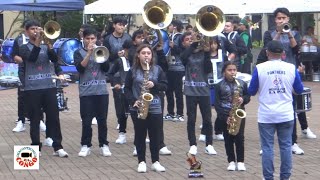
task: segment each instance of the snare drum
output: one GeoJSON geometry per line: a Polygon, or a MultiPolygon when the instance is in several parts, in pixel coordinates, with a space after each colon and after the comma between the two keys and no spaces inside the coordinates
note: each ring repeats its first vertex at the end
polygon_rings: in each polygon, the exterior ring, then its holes
{"type": "Polygon", "coordinates": [[[60,38],[62,39],[58,39],[53,45],[53,47],[58,56],[59,60],[65,65],[72,65],[74,64],[74,60],[73,56],[75,51],[80,48],[82,47],[82,43],[77,39],[65,38],[60,38]]]}
{"type": "Polygon", "coordinates": [[[20,79],[18,77],[12,76],[1,76],[0,79],[0,86],[5,87],[18,87],[20,84],[20,79]]]}
{"type": "Polygon", "coordinates": [[[6,39],[3,43],[1,48],[2,48],[1,52],[2,54],[2,58],[4,62],[9,63],[15,63],[12,57],[13,48],[14,40],[15,39],[10,38],[6,39]]]}
{"type": "Polygon", "coordinates": [[[247,83],[248,87],[249,87],[251,79],[252,79],[252,75],[245,73],[243,73],[237,72],[236,77],[237,78],[242,80],[247,83]]]}
{"type": "Polygon", "coordinates": [[[296,101],[295,105],[295,109],[297,113],[302,112],[310,111],[312,108],[312,101],[311,94],[312,92],[310,88],[306,87],[304,87],[303,93],[299,95],[295,95],[295,101],[296,101]]]}

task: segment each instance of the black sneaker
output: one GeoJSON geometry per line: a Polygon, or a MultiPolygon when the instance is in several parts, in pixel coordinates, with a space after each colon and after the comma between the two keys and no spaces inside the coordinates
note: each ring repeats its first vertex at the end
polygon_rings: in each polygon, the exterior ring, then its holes
{"type": "Polygon", "coordinates": [[[168,114],[162,118],[164,119],[162,120],[168,121],[172,121],[174,116],[170,114],[168,114]]]}

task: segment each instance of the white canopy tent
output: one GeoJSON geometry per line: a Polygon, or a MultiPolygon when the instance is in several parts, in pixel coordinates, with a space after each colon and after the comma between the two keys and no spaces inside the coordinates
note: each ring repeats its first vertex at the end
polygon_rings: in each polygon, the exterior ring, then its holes
{"type": "MultiPolygon", "coordinates": [[[[235,14],[244,13],[248,14],[259,13],[271,13],[278,7],[287,7],[290,12],[320,12],[320,5],[319,0],[267,0],[269,1],[261,0],[165,0],[169,5],[171,7],[174,14],[196,14],[198,10],[202,7],[206,5],[214,5],[218,7],[226,14],[235,14]]],[[[95,2],[85,6],[84,10],[84,14],[141,14],[144,6],[148,0],[119,0],[115,1],[107,0],[99,0],[95,2]]]]}

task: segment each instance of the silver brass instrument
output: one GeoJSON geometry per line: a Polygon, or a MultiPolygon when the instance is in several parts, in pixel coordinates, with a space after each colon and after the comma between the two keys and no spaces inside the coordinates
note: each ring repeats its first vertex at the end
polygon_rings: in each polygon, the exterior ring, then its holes
{"type": "Polygon", "coordinates": [[[141,90],[141,96],[139,100],[140,101],[138,111],[138,118],[141,119],[146,119],[148,115],[149,107],[150,104],[153,99],[153,95],[150,93],[149,94],[149,90],[146,86],[146,85],[149,80],[149,64],[146,59],[146,61],[145,62],[147,66],[147,70],[144,71],[144,79],[143,84],[141,90]]]}
{"type": "Polygon", "coordinates": [[[166,27],[171,23],[173,16],[172,10],[166,2],[162,0],[152,0],[148,2],[144,5],[142,16],[144,20],[145,23],[150,27],[154,29],[162,29],[166,27]]]}
{"type": "Polygon", "coordinates": [[[238,100],[240,96],[240,85],[237,79],[234,76],[234,79],[237,85],[237,89],[234,92],[233,98],[232,101],[232,107],[229,113],[230,121],[227,128],[230,135],[237,135],[240,129],[242,119],[246,117],[246,112],[238,107],[240,107],[240,105],[238,102],[238,100]]]}
{"type": "Polygon", "coordinates": [[[107,61],[110,55],[110,53],[108,49],[104,46],[95,46],[94,50],[93,51],[94,61],[97,63],[103,63],[107,61]]]}
{"type": "Polygon", "coordinates": [[[199,9],[196,15],[196,26],[199,32],[201,32],[204,36],[208,36],[211,37],[219,34],[223,31],[225,24],[225,17],[222,11],[222,10],[215,6],[211,5],[207,5],[199,9]]]}
{"type": "Polygon", "coordinates": [[[55,21],[50,20],[50,21],[47,22],[44,26],[44,34],[46,38],[51,39],[55,39],[59,37],[61,32],[61,28],[60,24],[55,21]]]}
{"type": "Polygon", "coordinates": [[[281,29],[283,33],[287,33],[290,32],[292,27],[290,23],[285,23],[281,25],[280,29],[281,29]]]}

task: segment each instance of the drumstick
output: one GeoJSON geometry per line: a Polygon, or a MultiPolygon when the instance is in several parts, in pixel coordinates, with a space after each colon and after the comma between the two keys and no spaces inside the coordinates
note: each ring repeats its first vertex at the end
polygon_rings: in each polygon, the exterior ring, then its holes
{"type": "Polygon", "coordinates": [[[56,79],[63,80],[71,82],[73,80],[70,79],[66,79],[68,78],[64,79],[59,78],[61,77],[56,76],[52,76],[53,79],[56,79]]]}

